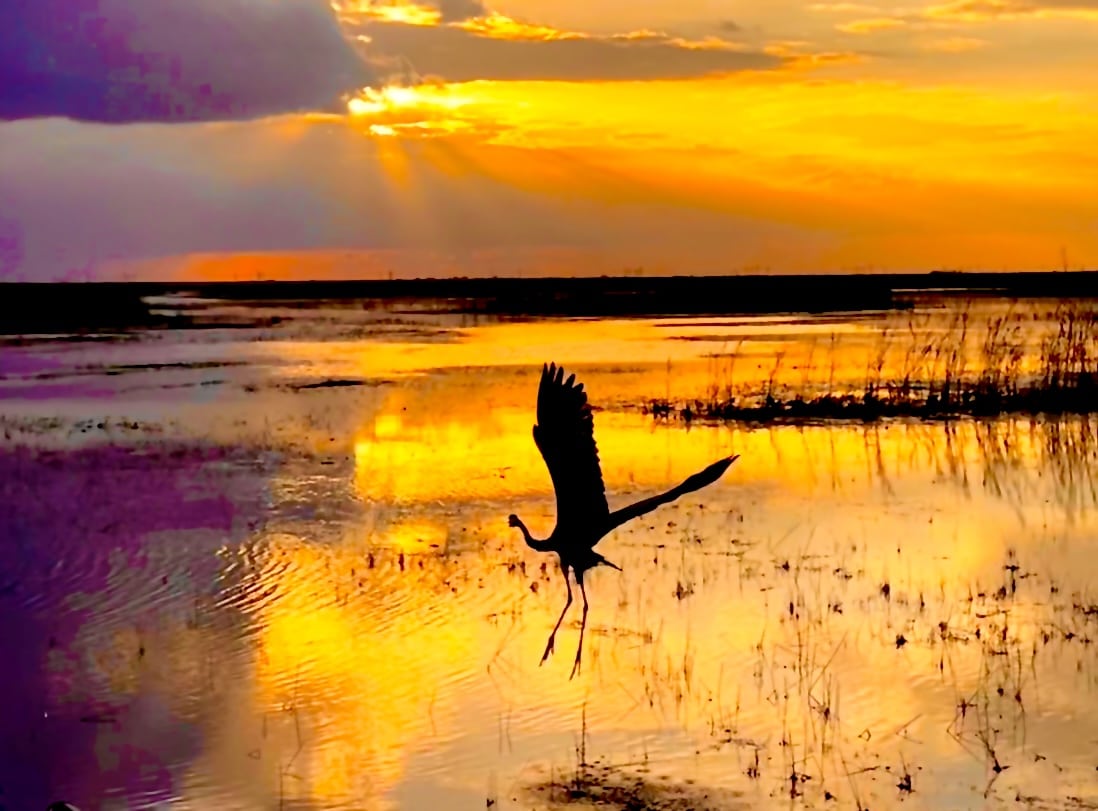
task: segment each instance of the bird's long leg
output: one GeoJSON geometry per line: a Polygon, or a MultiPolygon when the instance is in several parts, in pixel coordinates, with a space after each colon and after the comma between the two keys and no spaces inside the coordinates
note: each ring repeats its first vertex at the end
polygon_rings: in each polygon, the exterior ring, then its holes
{"type": "Polygon", "coordinates": [[[543,664],[554,650],[555,635],[573,601],[573,597],[567,569],[563,565],[561,569],[564,576],[567,592],[567,601],[555,626],[548,639],[547,645],[539,664],[543,664]]]}
{"type": "Polygon", "coordinates": [[[573,668],[570,676],[570,680],[580,671],[583,642],[588,611],[588,602],[582,578],[582,573],[577,573],[577,581],[583,600],[583,606],[579,642],[573,668]]]}

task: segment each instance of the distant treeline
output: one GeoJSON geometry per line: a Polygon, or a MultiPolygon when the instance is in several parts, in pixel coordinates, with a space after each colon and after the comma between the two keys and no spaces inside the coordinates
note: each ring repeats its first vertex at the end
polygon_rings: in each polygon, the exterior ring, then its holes
{"type": "Polygon", "coordinates": [[[150,297],[175,296],[304,307],[335,301],[376,302],[376,306],[420,302],[437,312],[480,313],[504,317],[541,316],[564,317],[815,313],[908,308],[920,294],[996,295],[1010,297],[1098,297],[1098,271],[1071,272],[874,274],[557,278],[467,278],[355,281],[164,282],[0,283],[0,334],[26,334],[98,330],[102,331],[195,326],[185,307],[179,314],[157,313],[163,306],[148,303],[150,297]]]}

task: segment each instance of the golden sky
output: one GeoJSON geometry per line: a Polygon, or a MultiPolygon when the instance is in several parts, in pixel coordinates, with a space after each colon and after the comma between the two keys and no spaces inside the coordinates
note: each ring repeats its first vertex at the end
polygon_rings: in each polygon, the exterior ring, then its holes
{"type": "MultiPolygon", "coordinates": [[[[208,115],[200,108],[184,122],[138,105],[125,114],[73,108],[64,98],[52,111],[70,119],[11,113],[0,127],[0,235],[0,271],[23,278],[182,275],[241,277],[597,273],[640,267],[649,272],[699,272],[1061,268],[1098,264],[1098,50],[1098,2],[1091,0],[959,0],[906,5],[788,0],[599,0],[436,0],[426,3],[343,0],[318,10],[317,0],[292,0],[282,6],[321,20],[314,34],[288,35],[263,18],[270,47],[250,59],[260,77],[232,85],[242,114],[208,115]],[[318,65],[310,48],[326,55],[307,88],[300,65],[318,65]],[[348,49],[347,63],[331,56],[333,47],[348,49]],[[316,87],[333,98],[312,105],[316,87]]],[[[273,13],[270,0],[232,0],[239,26],[260,30],[249,15],[273,13]]],[[[203,28],[183,43],[181,91],[203,28]]]]}

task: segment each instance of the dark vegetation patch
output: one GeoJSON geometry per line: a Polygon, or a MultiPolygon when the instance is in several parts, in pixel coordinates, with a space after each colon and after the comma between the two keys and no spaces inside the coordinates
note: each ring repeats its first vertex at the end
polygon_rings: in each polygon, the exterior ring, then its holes
{"type": "Polygon", "coordinates": [[[640,771],[633,771],[607,764],[594,763],[580,766],[571,778],[553,778],[525,789],[532,809],[593,808],[608,811],[726,811],[747,807],[741,795],[731,790],[708,788],[681,781],[677,782],[648,776],[640,771]]]}
{"type": "MultiPolygon", "coordinates": [[[[293,381],[280,386],[295,391],[310,391],[330,389],[345,389],[387,386],[393,381],[384,379],[331,378],[322,380],[306,381],[293,381]]],[[[255,386],[245,387],[249,391],[255,391],[255,386]]]]}
{"type": "Polygon", "coordinates": [[[380,381],[373,381],[358,379],[329,379],[320,381],[308,383],[293,384],[292,387],[296,390],[304,390],[330,388],[342,388],[375,385],[380,381]]]}

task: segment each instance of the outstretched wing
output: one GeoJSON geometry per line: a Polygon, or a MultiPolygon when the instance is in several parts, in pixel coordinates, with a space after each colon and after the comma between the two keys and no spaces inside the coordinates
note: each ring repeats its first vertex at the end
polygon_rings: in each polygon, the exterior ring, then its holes
{"type": "Polygon", "coordinates": [[[597,448],[593,433],[593,415],[582,384],[576,384],[574,373],[565,380],[563,369],[551,364],[543,367],[537,402],[537,423],[533,429],[534,439],[549,469],[556,495],[558,528],[596,531],[597,538],[609,515],[597,448]]]}
{"type": "Polygon", "coordinates": [[[665,492],[638,502],[616,511],[610,515],[608,521],[609,529],[613,529],[633,519],[650,512],[660,506],[671,502],[686,494],[700,489],[718,480],[733,462],[739,458],[738,454],[717,461],[698,473],[694,474],[677,486],[665,492]]]}

